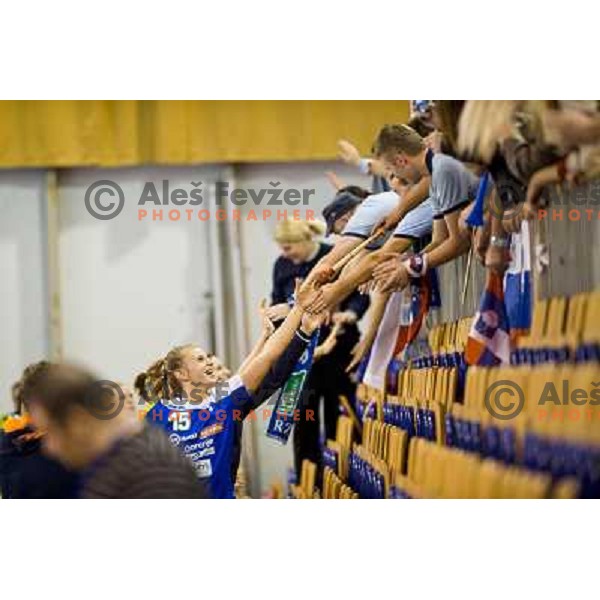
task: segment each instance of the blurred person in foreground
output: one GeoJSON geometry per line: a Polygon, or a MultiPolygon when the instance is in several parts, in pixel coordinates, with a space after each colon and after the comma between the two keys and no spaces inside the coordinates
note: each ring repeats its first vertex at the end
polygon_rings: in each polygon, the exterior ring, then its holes
{"type": "Polygon", "coordinates": [[[26,398],[33,424],[46,432],[43,439],[46,451],[68,468],[80,474],[79,498],[209,498],[208,490],[195,476],[192,466],[171,444],[168,438],[160,431],[136,419],[134,412],[127,409],[127,402],[122,391],[118,394],[123,404],[113,417],[102,412],[117,401],[115,389],[102,387],[91,373],[74,365],[59,364],[51,366],[28,390],[26,398]]]}
{"type": "Polygon", "coordinates": [[[67,469],[43,452],[43,440],[44,432],[33,427],[24,399],[29,385],[44,374],[50,366],[49,361],[39,361],[26,367],[20,379],[12,387],[14,413],[8,416],[0,428],[0,496],[5,499],[57,498],[64,499],[76,497],[78,479],[77,474],[67,469]]]}

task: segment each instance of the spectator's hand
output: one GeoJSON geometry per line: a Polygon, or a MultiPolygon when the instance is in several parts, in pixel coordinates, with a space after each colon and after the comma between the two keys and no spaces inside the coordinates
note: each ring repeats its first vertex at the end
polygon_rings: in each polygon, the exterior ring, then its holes
{"type": "Polygon", "coordinates": [[[314,281],[307,280],[303,282],[299,279],[296,279],[295,290],[295,297],[297,306],[301,308],[304,312],[317,313],[321,312],[323,309],[315,308],[318,307],[321,301],[322,291],[316,285],[314,281]]]}
{"type": "Polygon", "coordinates": [[[359,294],[360,293],[364,295],[368,295],[372,290],[373,292],[375,285],[376,282],[372,279],[371,279],[366,282],[362,284],[361,283],[358,287],[359,294]]]}
{"type": "Polygon", "coordinates": [[[397,253],[389,252],[383,255],[383,260],[373,269],[373,278],[376,280],[382,277],[386,277],[387,276],[399,268],[402,264],[401,255],[397,253]]]}
{"type": "Polygon", "coordinates": [[[360,363],[368,351],[370,346],[367,344],[367,340],[365,338],[361,338],[361,339],[354,347],[351,352],[352,358],[346,369],[347,374],[348,373],[354,370],[360,363]]]}
{"type": "Polygon", "coordinates": [[[337,336],[342,330],[341,326],[335,325],[334,326],[325,341],[316,348],[314,358],[317,359],[332,352],[337,342],[337,336]]]}
{"type": "Polygon", "coordinates": [[[395,229],[398,224],[401,220],[403,215],[402,216],[401,204],[399,203],[385,218],[378,222],[371,232],[372,235],[378,232],[384,232],[395,229]]]}
{"type": "Polygon", "coordinates": [[[331,171],[327,171],[325,174],[329,182],[336,191],[338,191],[342,188],[345,187],[345,183],[339,178],[335,172],[331,171]]]}
{"type": "Polygon", "coordinates": [[[320,327],[325,324],[328,316],[327,310],[319,313],[312,313],[304,312],[302,316],[301,325],[301,331],[307,334],[311,335],[320,327]]]}
{"type": "Polygon", "coordinates": [[[391,188],[398,196],[402,197],[410,187],[410,185],[408,185],[395,175],[395,174],[391,174],[388,178],[388,181],[391,188]]]}
{"type": "Polygon", "coordinates": [[[318,265],[312,270],[310,274],[308,279],[316,282],[317,284],[322,285],[331,281],[335,276],[335,272],[330,265],[325,264],[320,266],[318,265]]]}
{"type": "Polygon", "coordinates": [[[263,298],[260,303],[259,308],[259,313],[261,318],[262,324],[262,333],[264,337],[270,337],[275,330],[275,327],[272,321],[267,314],[268,307],[267,304],[267,300],[263,298]]]}
{"type": "Polygon", "coordinates": [[[350,310],[346,310],[348,311],[334,312],[332,316],[332,322],[336,325],[353,324],[357,322],[357,314],[350,310]]]}
{"type": "Polygon", "coordinates": [[[523,207],[523,217],[531,219],[535,216],[535,209],[543,192],[545,187],[553,183],[559,183],[561,180],[560,172],[563,161],[560,161],[555,164],[544,167],[535,172],[530,179],[527,188],[525,203],[523,207]]]}
{"type": "MultiPolygon", "coordinates": [[[[334,291],[331,285],[326,285],[318,289],[322,292],[309,304],[305,308],[308,312],[317,313],[327,310],[328,316],[331,311],[331,305],[333,302],[333,295],[334,291]]],[[[325,324],[329,323],[329,316],[325,324]]]]}
{"type": "Polygon", "coordinates": [[[340,139],[338,142],[338,155],[341,160],[347,164],[355,166],[359,165],[361,157],[359,151],[353,144],[346,140],[340,139]]]}
{"type": "Polygon", "coordinates": [[[424,138],[424,142],[427,147],[431,149],[435,153],[440,153],[442,148],[443,134],[438,131],[434,131],[424,138]]]}
{"type": "Polygon", "coordinates": [[[485,253],[485,266],[489,269],[491,269],[500,273],[504,273],[507,268],[510,261],[510,251],[506,248],[501,248],[490,244],[485,253]]]}
{"type": "Polygon", "coordinates": [[[409,275],[405,267],[402,263],[400,256],[396,254],[391,256],[386,260],[378,265],[374,270],[373,277],[376,282],[376,289],[382,292],[386,292],[403,289],[409,283],[409,275]]]}
{"type": "Polygon", "coordinates": [[[598,115],[592,115],[580,110],[570,108],[566,108],[561,110],[546,110],[543,117],[543,122],[544,128],[556,142],[566,147],[571,148],[580,144],[593,143],[600,141],[598,134],[600,131],[598,115]]]}
{"type": "Polygon", "coordinates": [[[490,228],[488,223],[484,227],[480,227],[476,228],[475,233],[475,238],[474,243],[475,253],[477,257],[481,264],[486,265],[486,253],[488,249],[490,240],[490,228]]]}
{"type": "Polygon", "coordinates": [[[282,303],[273,305],[266,308],[264,314],[270,321],[276,322],[284,319],[289,313],[291,309],[287,303],[282,303]]]}
{"type": "MultiPolygon", "coordinates": [[[[537,216],[538,210],[536,206],[534,206],[526,201],[523,205],[522,213],[522,217],[521,221],[524,219],[531,221],[537,216]]],[[[519,231],[521,224],[519,221],[519,231]]]]}
{"type": "Polygon", "coordinates": [[[525,208],[525,204],[522,204],[518,210],[506,217],[502,221],[502,226],[506,233],[518,233],[521,228],[521,224],[528,209],[525,208]]]}

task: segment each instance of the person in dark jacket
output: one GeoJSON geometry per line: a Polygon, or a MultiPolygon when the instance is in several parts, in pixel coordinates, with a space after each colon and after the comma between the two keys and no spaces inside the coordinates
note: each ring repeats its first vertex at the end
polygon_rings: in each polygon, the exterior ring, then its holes
{"type": "MultiPolygon", "coordinates": [[[[294,427],[294,457],[296,471],[299,477],[303,459],[309,459],[317,465],[321,465],[320,430],[320,404],[322,398],[324,403],[324,426],[326,439],[334,439],[339,411],[339,395],[353,397],[355,386],[345,369],[351,359],[351,351],[360,338],[357,323],[369,307],[368,296],[354,292],[332,311],[332,324],[338,323],[342,328],[333,350],[314,363],[303,390],[300,409],[301,418],[294,427]],[[305,418],[307,414],[314,414],[314,419],[305,418]]],[[[306,278],[315,265],[333,248],[314,239],[325,232],[324,224],[317,221],[301,221],[287,220],[279,223],[275,233],[275,239],[281,250],[281,256],[276,260],[273,270],[272,304],[266,314],[276,323],[289,313],[296,278],[306,278]]],[[[331,330],[331,326],[322,326],[320,332],[319,345],[327,339],[331,330]]]]}
{"type": "Polygon", "coordinates": [[[43,442],[45,451],[79,475],[76,498],[210,498],[210,490],[199,482],[191,465],[176,449],[161,431],[137,420],[130,410],[121,410],[106,419],[100,416],[105,409],[107,400],[115,401],[115,389],[111,386],[99,386],[100,381],[91,373],[77,366],[59,363],[50,365],[41,376],[25,390],[24,397],[34,426],[44,431],[43,442]]]}
{"type": "Polygon", "coordinates": [[[28,386],[45,372],[51,363],[45,361],[41,361],[28,366],[25,370],[21,379],[12,386],[15,413],[7,419],[0,433],[0,495],[5,499],[24,499],[43,498],[60,499],[75,498],[78,487],[78,476],[42,452],[42,434],[33,428],[25,411],[24,394],[28,386]]]}

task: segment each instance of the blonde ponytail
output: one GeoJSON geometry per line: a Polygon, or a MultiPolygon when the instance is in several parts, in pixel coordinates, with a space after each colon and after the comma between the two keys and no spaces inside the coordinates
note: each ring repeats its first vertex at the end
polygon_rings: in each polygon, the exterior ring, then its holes
{"type": "Polygon", "coordinates": [[[164,357],[154,362],[146,371],[139,374],[135,379],[135,387],[140,395],[145,401],[153,404],[162,399],[169,399],[181,395],[182,391],[179,383],[175,377],[173,372],[182,366],[183,352],[187,349],[194,348],[193,343],[180,346],[176,346],[164,357]]]}
{"type": "Polygon", "coordinates": [[[275,230],[275,241],[279,243],[293,243],[305,241],[311,241],[316,237],[323,236],[326,230],[326,226],[322,221],[312,220],[285,220],[279,222],[275,230]]]}

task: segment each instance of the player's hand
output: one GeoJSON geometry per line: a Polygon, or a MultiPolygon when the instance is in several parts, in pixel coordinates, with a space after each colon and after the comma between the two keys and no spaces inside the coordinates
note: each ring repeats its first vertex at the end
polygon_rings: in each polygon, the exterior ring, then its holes
{"type": "Polygon", "coordinates": [[[266,307],[263,315],[271,321],[276,322],[285,319],[289,313],[291,309],[287,303],[282,303],[274,305],[266,307]]]}
{"type": "Polygon", "coordinates": [[[535,183],[531,183],[528,185],[525,202],[523,208],[523,212],[525,212],[525,206],[528,206],[527,211],[529,215],[533,207],[537,205],[541,196],[543,189],[542,187],[535,184],[535,183]]]}
{"type": "Polygon", "coordinates": [[[338,156],[342,161],[346,163],[354,166],[358,166],[360,162],[361,157],[359,151],[353,144],[346,140],[340,139],[338,142],[338,156]]]}

